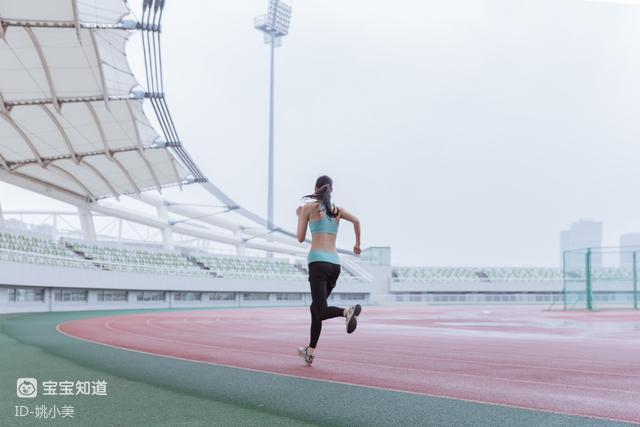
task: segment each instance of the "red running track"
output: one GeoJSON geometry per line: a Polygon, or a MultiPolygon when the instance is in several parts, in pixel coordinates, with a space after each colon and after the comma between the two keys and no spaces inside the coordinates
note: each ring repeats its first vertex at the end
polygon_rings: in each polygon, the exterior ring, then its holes
{"type": "Polygon", "coordinates": [[[325,321],[313,368],[305,367],[295,350],[308,341],[309,313],[307,308],[275,308],[151,313],[92,318],[67,322],[57,326],[60,332],[78,338],[120,348],[195,361],[300,377],[538,410],[640,423],[640,313],[634,312],[545,312],[539,307],[364,307],[356,333],[347,336],[343,319],[325,321]]]}

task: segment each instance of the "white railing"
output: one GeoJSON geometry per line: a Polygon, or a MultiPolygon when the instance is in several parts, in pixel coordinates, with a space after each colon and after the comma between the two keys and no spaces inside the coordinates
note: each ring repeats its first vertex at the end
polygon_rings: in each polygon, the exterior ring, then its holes
{"type": "Polygon", "coordinates": [[[363,281],[369,282],[373,282],[373,276],[363,268],[356,262],[346,257],[342,259],[343,266],[351,273],[352,273],[354,277],[359,278],[363,281]]]}

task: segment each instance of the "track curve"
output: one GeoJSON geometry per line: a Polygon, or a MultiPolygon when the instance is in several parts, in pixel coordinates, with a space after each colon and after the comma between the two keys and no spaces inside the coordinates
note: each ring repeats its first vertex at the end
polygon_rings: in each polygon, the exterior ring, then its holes
{"type": "Polygon", "coordinates": [[[307,368],[296,354],[296,347],[304,345],[308,339],[309,313],[306,308],[277,308],[145,313],[75,320],[58,325],[58,332],[77,338],[122,349],[199,362],[306,378],[544,411],[640,423],[640,318],[639,313],[561,313],[543,312],[538,308],[438,307],[420,308],[365,307],[357,331],[351,335],[346,334],[343,320],[337,319],[325,322],[313,368],[307,368]]]}

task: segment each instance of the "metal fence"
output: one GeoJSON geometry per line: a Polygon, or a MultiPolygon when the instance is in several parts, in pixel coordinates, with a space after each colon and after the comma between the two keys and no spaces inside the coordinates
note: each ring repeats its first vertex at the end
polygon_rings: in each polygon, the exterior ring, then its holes
{"type": "Polygon", "coordinates": [[[608,308],[629,308],[638,309],[639,304],[638,283],[638,263],[640,259],[640,247],[597,247],[571,250],[563,252],[563,280],[562,303],[565,310],[577,309],[598,310],[608,308]]]}

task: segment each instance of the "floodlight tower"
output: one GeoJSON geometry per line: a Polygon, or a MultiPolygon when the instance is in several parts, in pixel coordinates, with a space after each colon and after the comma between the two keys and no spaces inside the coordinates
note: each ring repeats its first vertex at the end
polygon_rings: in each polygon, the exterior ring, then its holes
{"type": "Polygon", "coordinates": [[[281,46],[281,38],[288,34],[291,16],[291,6],[280,0],[269,0],[268,10],[266,15],[262,15],[255,18],[254,27],[263,33],[265,44],[270,44],[270,92],[269,115],[269,142],[268,187],[268,224],[269,230],[273,230],[273,198],[274,194],[273,187],[274,141],[274,60],[275,48],[281,46]]]}

